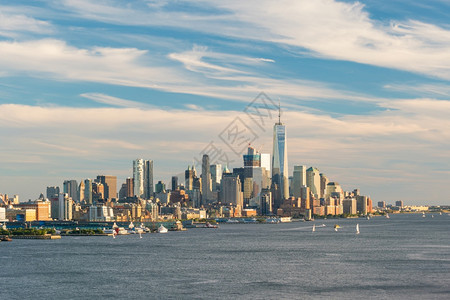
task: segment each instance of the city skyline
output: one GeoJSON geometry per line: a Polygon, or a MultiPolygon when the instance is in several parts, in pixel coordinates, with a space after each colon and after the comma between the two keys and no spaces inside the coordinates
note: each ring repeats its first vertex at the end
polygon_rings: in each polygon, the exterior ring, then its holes
{"type": "Polygon", "coordinates": [[[400,199],[410,204],[448,205],[450,201],[442,188],[450,179],[448,119],[445,112],[450,108],[449,18],[450,5],[441,1],[429,1],[426,7],[421,1],[389,1],[377,3],[370,1],[287,1],[281,7],[269,1],[179,2],[130,1],[125,5],[118,1],[105,0],[94,4],[89,1],[63,1],[59,3],[43,1],[1,1],[0,14],[0,193],[19,194],[21,201],[34,200],[49,186],[62,186],[64,180],[94,178],[99,174],[117,175],[119,185],[132,175],[130,161],[139,158],[153,160],[154,182],[162,180],[168,184],[174,174],[182,182],[181,172],[196,159],[202,161],[201,152],[212,142],[233,160],[229,168],[241,166],[240,149],[230,148],[221,138],[221,133],[238,118],[254,133],[252,145],[263,153],[272,153],[272,127],[277,115],[267,117],[263,124],[257,124],[245,112],[246,107],[262,92],[275,101],[280,97],[283,105],[282,119],[289,131],[289,176],[293,175],[294,166],[316,167],[347,190],[357,187],[377,201],[393,202],[400,199]]]}

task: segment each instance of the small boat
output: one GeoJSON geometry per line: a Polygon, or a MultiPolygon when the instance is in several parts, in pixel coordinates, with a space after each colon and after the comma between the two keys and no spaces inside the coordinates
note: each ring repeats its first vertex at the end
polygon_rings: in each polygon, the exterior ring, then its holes
{"type": "Polygon", "coordinates": [[[208,222],[206,222],[205,225],[206,228],[218,228],[218,226],[214,224],[212,224],[208,222]]]}
{"type": "Polygon", "coordinates": [[[370,216],[367,216],[366,219],[369,220],[370,220],[370,216]]]}
{"type": "Polygon", "coordinates": [[[388,213],[387,212],[385,216],[388,220],[390,217],[388,213]]]}
{"type": "Polygon", "coordinates": [[[426,216],[424,212],[423,211],[422,217],[425,218],[426,216]]]}
{"type": "Polygon", "coordinates": [[[5,242],[13,241],[12,240],[9,236],[5,236],[1,238],[0,241],[5,242]]]}
{"type": "Polygon", "coordinates": [[[162,225],[160,225],[160,227],[158,229],[158,233],[167,233],[168,231],[168,229],[162,225]]]}
{"type": "Polygon", "coordinates": [[[116,234],[119,235],[126,235],[130,233],[123,227],[119,227],[117,228],[116,229],[116,234]]]}
{"type": "Polygon", "coordinates": [[[360,234],[359,224],[357,224],[356,227],[356,234],[360,234]]]}
{"type": "Polygon", "coordinates": [[[442,215],[442,212],[440,212],[439,215],[442,215]]]}
{"type": "Polygon", "coordinates": [[[337,232],[339,228],[341,228],[339,225],[335,224],[334,226],[334,230],[337,232]]]}
{"type": "Polygon", "coordinates": [[[431,218],[434,218],[434,215],[431,215],[431,218]]]}
{"type": "Polygon", "coordinates": [[[312,228],[312,232],[315,232],[316,229],[315,224],[314,224],[312,228]]]}

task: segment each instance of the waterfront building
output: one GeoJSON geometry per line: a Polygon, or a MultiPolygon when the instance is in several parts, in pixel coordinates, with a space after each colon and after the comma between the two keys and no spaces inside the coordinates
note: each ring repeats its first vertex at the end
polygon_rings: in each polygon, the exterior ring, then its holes
{"type": "Polygon", "coordinates": [[[84,182],[84,199],[85,203],[89,204],[89,205],[93,204],[93,195],[92,184],[92,180],[90,179],[85,179],[84,182]]]}
{"type": "Polygon", "coordinates": [[[335,182],[329,182],[326,187],[325,194],[325,199],[328,200],[332,197],[339,199],[337,200],[342,200],[344,197],[344,193],[339,183],[335,182]]]}
{"type": "Polygon", "coordinates": [[[241,183],[239,176],[233,175],[227,175],[222,178],[222,187],[220,200],[223,204],[228,205],[239,206],[241,209],[243,206],[243,194],[242,190],[241,183]]]}
{"type": "Polygon", "coordinates": [[[294,166],[293,176],[292,191],[292,195],[297,198],[301,197],[301,188],[302,186],[306,186],[306,166],[300,165],[298,166],[294,166]]]}
{"type": "Polygon", "coordinates": [[[97,182],[103,184],[104,188],[104,199],[107,201],[112,201],[113,199],[117,199],[117,178],[116,176],[106,175],[100,175],[98,176],[97,177],[97,182]]]}
{"type": "Polygon", "coordinates": [[[311,192],[317,200],[320,198],[320,184],[321,186],[320,177],[320,173],[318,169],[313,167],[311,167],[307,169],[306,174],[306,181],[307,185],[310,189],[311,192]]]}
{"type": "Polygon", "coordinates": [[[89,207],[89,221],[93,222],[97,221],[101,221],[108,222],[114,221],[114,214],[113,209],[112,207],[104,206],[97,206],[93,205],[89,207]]]}
{"type": "Polygon", "coordinates": [[[384,201],[379,201],[378,203],[378,207],[381,208],[385,209],[386,207],[386,202],[384,201]]]}
{"type": "Polygon", "coordinates": [[[50,199],[56,196],[57,198],[60,192],[60,188],[56,186],[50,186],[46,188],[46,198],[49,199],[50,199]]]}
{"type": "Polygon", "coordinates": [[[272,195],[270,189],[266,188],[265,188],[261,190],[260,205],[260,215],[271,215],[273,214],[272,205],[272,195]]]}
{"type": "Polygon", "coordinates": [[[367,215],[368,213],[368,197],[360,195],[356,197],[357,201],[357,209],[360,214],[367,215]]]}
{"type": "Polygon", "coordinates": [[[404,205],[403,201],[399,200],[401,201],[397,201],[395,202],[395,206],[402,208],[404,207],[404,205]]]}
{"type": "Polygon", "coordinates": [[[202,203],[205,204],[209,203],[211,199],[211,191],[212,193],[211,184],[211,178],[210,167],[209,156],[205,153],[202,158],[202,172],[201,176],[202,182],[202,203]]]}
{"type": "Polygon", "coordinates": [[[279,118],[278,123],[275,124],[273,130],[273,146],[272,169],[272,185],[274,185],[274,191],[277,193],[273,193],[274,205],[274,210],[279,208],[283,200],[289,198],[288,171],[287,139],[286,133],[286,129],[285,125],[281,121],[281,109],[279,106],[279,118]]]}
{"type": "Polygon", "coordinates": [[[66,193],[60,193],[59,195],[58,202],[59,206],[58,208],[59,210],[57,219],[61,221],[65,221],[72,220],[72,213],[73,199],[69,197],[70,196],[66,193]]]}
{"type": "Polygon", "coordinates": [[[31,201],[14,205],[13,207],[16,209],[19,209],[34,210],[33,216],[32,218],[29,211],[29,215],[28,220],[33,219],[39,221],[50,221],[51,219],[49,213],[50,215],[50,201],[38,200],[32,202],[31,201]]]}
{"type": "Polygon", "coordinates": [[[346,214],[353,214],[351,215],[357,214],[357,203],[356,199],[352,198],[347,198],[343,200],[343,213],[346,214]]]}
{"type": "Polygon", "coordinates": [[[76,180],[65,180],[63,184],[63,193],[67,193],[73,200],[73,201],[78,202],[78,185],[76,180]]]}
{"type": "Polygon", "coordinates": [[[4,207],[0,207],[0,222],[4,222],[9,221],[6,218],[6,208],[4,207]]]}

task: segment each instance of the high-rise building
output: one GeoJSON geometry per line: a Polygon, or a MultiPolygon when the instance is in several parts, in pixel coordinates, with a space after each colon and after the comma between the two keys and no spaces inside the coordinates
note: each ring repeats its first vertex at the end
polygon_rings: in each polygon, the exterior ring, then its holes
{"type": "Polygon", "coordinates": [[[73,200],[71,199],[67,193],[61,193],[59,194],[58,203],[58,207],[59,211],[58,216],[58,220],[66,221],[68,220],[72,220],[72,212],[73,200]]]}
{"type": "Polygon", "coordinates": [[[100,175],[98,176],[97,177],[97,182],[102,183],[104,187],[104,199],[108,201],[110,201],[113,199],[117,199],[117,178],[116,176],[104,175],[100,175]]]}
{"type": "Polygon", "coordinates": [[[84,182],[84,199],[86,203],[90,205],[93,204],[92,189],[92,180],[90,179],[85,179],[84,182]]]}
{"type": "Polygon", "coordinates": [[[188,168],[185,172],[185,189],[188,191],[192,191],[193,189],[194,171],[193,172],[194,167],[191,168],[189,165],[188,168]]]}
{"type": "Polygon", "coordinates": [[[178,186],[178,177],[176,176],[172,176],[171,182],[172,186],[172,191],[173,191],[177,190],[178,186]]]}
{"type": "Polygon", "coordinates": [[[319,197],[321,198],[325,198],[326,196],[327,190],[327,186],[329,182],[328,178],[322,173],[319,174],[320,178],[320,193],[319,197]]]}
{"type": "Polygon", "coordinates": [[[47,187],[46,191],[46,195],[47,199],[55,198],[59,197],[60,189],[59,187],[55,186],[50,186],[52,187],[47,187]]]}
{"type": "Polygon", "coordinates": [[[243,194],[242,190],[241,183],[239,176],[233,175],[227,175],[222,178],[222,185],[220,201],[223,203],[221,204],[239,206],[241,209],[243,206],[243,194]]]}
{"type": "Polygon", "coordinates": [[[346,214],[356,214],[357,212],[357,203],[356,199],[353,198],[343,199],[343,213],[346,214]]]}
{"type": "Polygon", "coordinates": [[[395,206],[402,208],[403,208],[404,204],[402,200],[398,201],[395,202],[395,206]]]}
{"type": "Polygon", "coordinates": [[[133,161],[133,168],[134,190],[134,196],[142,198],[149,199],[153,196],[154,189],[153,184],[153,161],[151,160],[137,159],[133,161]]]}
{"type": "Polygon", "coordinates": [[[69,197],[73,199],[73,201],[78,202],[78,185],[76,180],[65,180],[63,184],[63,192],[68,194],[69,197]]]}
{"type": "Polygon", "coordinates": [[[260,211],[259,209],[261,215],[272,215],[273,211],[272,210],[272,195],[270,189],[265,188],[263,189],[262,189],[260,198],[261,200],[259,207],[260,207],[260,211]]]}
{"type": "Polygon", "coordinates": [[[134,195],[134,182],[133,178],[129,177],[126,180],[126,197],[133,197],[134,195]]]}
{"type": "Polygon", "coordinates": [[[264,168],[269,172],[270,172],[271,168],[271,157],[269,153],[261,153],[261,162],[260,166],[264,168]]]}
{"type": "Polygon", "coordinates": [[[272,185],[276,185],[278,188],[276,194],[273,194],[274,201],[274,205],[273,209],[275,210],[279,208],[283,200],[289,198],[288,167],[287,144],[286,130],[286,126],[281,123],[281,109],[279,106],[279,118],[278,123],[274,124],[273,139],[273,146],[272,169],[272,185]]]}
{"type": "Polygon", "coordinates": [[[145,199],[149,199],[153,197],[154,188],[153,183],[153,179],[154,175],[153,170],[153,161],[151,160],[145,160],[144,163],[144,193],[145,199]]]}
{"type": "Polygon", "coordinates": [[[158,193],[162,193],[166,191],[166,186],[164,182],[160,181],[159,180],[155,187],[156,189],[155,191],[158,195],[158,193]]]}
{"type": "Polygon", "coordinates": [[[315,198],[318,199],[320,198],[320,184],[321,186],[320,177],[320,173],[318,169],[313,167],[311,167],[307,169],[306,174],[306,183],[307,185],[310,189],[315,198]]]}
{"type": "Polygon", "coordinates": [[[85,184],[83,180],[81,180],[81,181],[78,188],[78,198],[79,202],[84,202],[85,194],[85,184]]]}
{"type": "Polygon", "coordinates": [[[220,164],[215,164],[210,166],[210,170],[212,182],[212,190],[213,192],[217,192],[219,190],[222,177],[222,165],[220,164]]]}
{"type": "Polygon", "coordinates": [[[298,166],[294,166],[293,177],[292,192],[293,196],[297,198],[301,197],[301,188],[302,186],[306,186],[306,167],[302,165],[298,166]]]}
{"type": "Polygon", "coordinates": [[[386,202],[384,201],[379,201],[378,203],[378,207],[381,208],[386,208],[386,202]]]}
{"type": "Polygon", "coordinates": [[[210,167],[209,156],[205,153],[202,158],[202,172],[201,176],[202,182],[202,202],[204,203],[208,203],[211,197],[211,190],[212,192],[211,185],[211,178],[210,167]]]}

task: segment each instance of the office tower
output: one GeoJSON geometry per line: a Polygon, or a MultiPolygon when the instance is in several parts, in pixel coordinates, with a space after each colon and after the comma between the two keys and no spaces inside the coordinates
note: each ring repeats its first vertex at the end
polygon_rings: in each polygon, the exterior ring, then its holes
{"type": "Polygon", "coordinates": [[[189,165],[188,168],[185,172],[185,187],[187,191],[192,191],[193,189],[194,171],[193,172],[194,167],[191,168],[189,165]]]}
{"type": "Polygon", "coordinates": [[[161,182],[163,181],[158,181],[158,182],[155,186],[155,192],[157,193],[161,193],[167,190],[166,189],[165,183],[161,182]]]}
{"type": "Polygon", "coordinates": [[[121,185],[121,189],[120,187],[118,195],[119,200],[121,200],[126,199],[127,195],[127,192],[128,188],[126,183],[124,183],[121,185]]]}
{"type": "Polygon", "coordinates": [[[144,195],[145,199],[151,199],[153,196],[154,189],[153,182],[153,161],[151,160],[144,160],[144,195]]]}
{"type": "Polygon", "coordinates": [[[381,208],[386,208],[386,202],[384,201],[379,201],[378,203],[378,207],[381,208]]]}
{"type": "Polygon", "coordinates": [[[312,209],[313,207],[312,203],[311,205],[311,200],[310,196],[311,192],[310,193],[310,188],[306,186],[302,186],[301,189],[301,207],[304,209],[312,209]]]}
{"type": "Polygon", "coordinates": [[[202,158],[202,172],[201,176],[202,182],[202,202],[207,204],[209,199],[210,201],[211,191],[211,178],[210,167],[209,156],[205,153],[202,158]]]}
{"type": "Polygon", "coordinates": [[[357,203],[356,199],[350,198],[348,199],[344,199],[343,202],[343,213],[346,214],[351,214],[353,215],[357,213],[357,203]]]}
{"type": "Polygon", "coordinates": [[[100,175],[98,176],[97,177],[97,182],[102,183],[104,187],[104,199],[108,201],[110,201],[113,199],[117,199],[117,178],[116,176],[104,175],[100,175]]]}
{"type": "Polygon", "coordinates": [[[327,186],[329,182],[328,178],[322,173],[319,174],[320,178],[320,193],[319,197],[322,198],[324,198],[326,195],[327,190],[327,186]]]}
{"type": "Polygon", "coordinates": [[[254,148],[249,146],[247,154],[243,155],[244,165],[244,167],[261,167],[261,154],[254,149],[254,148]]]}
{"type": "Polygon", "coordinates": [[[261,153],[261,161],[260,166],[264,168],[268,171],[270,172],[271,168],[271,157],[269,153],[261,153]]]}
{"type": "Polygon", "coordinates": [[[302,166],[294,166],[293,177],[292,191],[292,195],[297,198],[301,198],[301,188],[302,186],[306,186],[306,167],[301,165],[302,166]]]}
{"type": "Polygon", "coordinates": [[[356,197],[357,203],[357,209],[360,214],[367,215],[368,211],[368,198],[365,196],[361,196],[361,195],[356,197]]]}
{"type": "Polygon", "coordinates": [[[92,185],[92,193],[93,203],[96,204],[98,203],[96,202],[103,202],[103,200],[106,200],[105,195],[105,186],[100,182],[93,182],[92,185]]]}
{"type": "MultiPolygon", "coordinates": [[[[65,221],[72,220],[72,211],[73,201],[69,196],[67,193],[61,193],[59,194],[58,203],[58,210],[59,208],[58,216],[57,220],[65,221]]],[[[52,216],[53,218],[53,213],[52,216]]]]}
{"type": "Polygon", "coordinates": [[[171,182],[172,186],[172,191],[173,191],[177,190],[178,186],[178,177],[176,176],[172,176],[171,182]]]}
{"type": "Polygon", "coordinates": [[[73,201],[78,202],[78,185],[76,180],[65,180],[63,184],[63,192],[68,194],[69,197],[73,199],[73,201]]]}
{"type": "Polygon", "coordinates": [[[79,202],[84,202],[85,194],[85,185],[84,181],[81,181],[78,188],[78,198],[79,202]]]}
{"type": "Polygon", "coordinates": [[[239,176],[233,175],[227,175],[222,178],[222,184],[221,195],[220,199],[223,205],[229,205],[238,206],[242,208],[243,204],[243,194],[242,190],[241,183],[239,176]]]}
{"type": "Polygon", "coordinates": [[[395,204],[395,206],[402,208],[403,208],[404,205],[403,201],[399,200],[401,201],[396,201],[395,204]]]}
{"type": "Polygon", "coordinates": [[[274,125],[273,138],[273,146],[272,169],[272,185],[276,185],[276,192],[278,193],[272,195],[274,200],[274,205],[273,209],[275,210],[279,208],[283,200],[289,198],[288,171],[287,141],[286,132],[286,128],[281,121],[281,109],[279,106],[279,121],[274,125]]]}
{"type": "Polygon", "coordinates": [[[54,197],[59,197],[60,189],[60,188],[56,186],[46,187],[46,195],[47,199],[56,198],[54,197]]]}
{"type": "Polygon", "coordinates": [[[130,177],[129,176],[126,180],[126,197],[133,197],[134,195],[134,179],[130,177]]]}
{"type": "Polygon", "coordinates": [[[85,179],[84,182],[84,189],[85,187],[84,194],[84,199],[87,204],[91,205],[93,204],[92,189],[92,180],[90,179],[85,179]]]}
{"type": "Polygon", "coordinates": [[[328,199],[331,197],[334,198],[341,200],[344,198],[344,193],[339,183],[335,182],[329,182],[327,185],[325,194],[325,198],[328,199]]]}
{"type": "Polygon", "coordinates": [[[144,160],[142,159],[137,159],[133,161],[133,171],[134,191],[134,196],[139,197],[144,197],[144,160]]]}
{"type": "Polygon", "coordinates": [[[272,195],[270,189],[265,188],[261,190],[260,205],[260,215],[272,215],[273,211],[272,210],[272,195]]]}
{"type": "Polygon", "coordinates": [[[222,176],[222,165],[220,164],[215,164],[210,166],[210,170],[212,183],[212,191],[215,192],[219,190],[222,176]]]}
{"type": "Polygon", "coordinates": [[[319,171],[317,168],[311,167],[306,171],[306,183],[307,185],[310,189],[315,198],[318,199],[320,198],[320,176],[319,171]]]}

